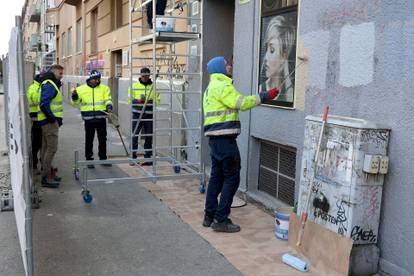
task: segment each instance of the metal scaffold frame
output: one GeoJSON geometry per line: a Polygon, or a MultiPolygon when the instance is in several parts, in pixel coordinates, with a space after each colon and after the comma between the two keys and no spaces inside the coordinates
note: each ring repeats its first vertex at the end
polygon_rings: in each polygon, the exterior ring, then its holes
{"type": "Polygon", "coordinates": [[[203,133],[202,122],[202,55],[202,30],[203,14],[201,0],[170,0],[169,8],[164,16],[156,15],[156,1],[145,0],[129,0],[129,34],[130,38],[129,53],[129,98],[131,102],[130,121],[130,138],[129,157],[125,159],[113,159],[94,161],[79,160],[79,153],[75,151],[74,176],[81,182],[83,198],[85,202],[89,203],[93,200],[87,184],[131,180],[156,182],[160,180],[166,180],[192,178],[200,178],[199,192],[204,193],[205,189],[205,172],[201,146],[203,133]],[[122,164],[125,163],[134,163],[134,167],[142,174],[141,176],[98,179],[88,179],[88,172],[87,165],[104,164],[122,164]],[[133,98],[134,84],[140,75],[138,68],[150,67],[153,84],[150,89],[154,100],[150,103],[147,96],[144,103],[132,103],[133,98]],[[161,17],[165,19],[182,20],[186,21],[187,30],[180,32],[164,32],[156,29],[156,21],[161,17]],[[142,150],[134,149],[132,140],[136,137],[140,141],[142,137],[152,136],[152,148],[142,150]],[[142,134],[136,132],[140,122],[152,121],[154,132],[142,134]],[[145,17],[145,11],[148,5],[152,5],[152,20],[154,31],[144,24],[145,17]],[[141,111],[138,120],[134,115],[140,107],[142,112],[153,105],[153,114],[152,119],[144,119],[141,111]],[[182,83],[196,83],[195,88],[177,91],[174,87],[178,79],[182,83]],[[179,58],[186,60],[186,71],[174,68],[174,63],[179,58]],[[143,45],[151,45],[151,56],[144,56],[138,48],[143,45]],[[177,43],[187,43],[187,54],[175,52],[177,43]],[[182,156],[183,151],[193,149],[196,157],[189,161],[182,156]],[[190,109],[185,106],[185,97],[190,97],[198,103],[190,109]],[[197,42],[200,48],[199,53],[194,53],[189,49],[190,41],[197,42]],[[199,8],[197,16],[193,16],[189,8],[195,1],[199,8]],[[149,158],[141,157],[133,158],[133,154],[137,155],[150,151],[154,154],[149,158]],[[171,15],[178,8],[182,13],[187,5],[187,16],[171,15]],[[168,145],[162,145],[160,140],[168,136],[168,145]],[[189,32],[191,24],[198,24],[197,29],[189,32]],[[159,104],[156,99],[158,95],[168,99],[166,103],[162,97],[159,104]],[[152,167],[145,166],[140,162],[152,162],[152,167]],[[179,144],[173,144],[176,137],[181,137],[179,144]],[[159,53],[159,48],[167,49],[167,53],[159,53]],[[168,88],[161,88],[161,83],[167,83],[168,88]],[[187,136],[191,136],[192,143],[187,143],[187,136]],[[197,66],[189,66],[190,61],[197,66]],[[187,117],[193,118],[192,123],[187,117]],[[142,35],[143,31],[149,34],[142,35]],[[165,65],[160,65],[162,61],[165,65]]]}

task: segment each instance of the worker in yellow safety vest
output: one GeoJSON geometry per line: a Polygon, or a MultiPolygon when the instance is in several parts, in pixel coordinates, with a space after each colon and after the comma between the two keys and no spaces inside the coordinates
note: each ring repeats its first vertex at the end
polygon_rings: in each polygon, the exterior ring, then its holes
{"type": "Polygon", "coordinates": [[[241,162],[239,151],[236,140],[241,131],[241,126],[239,116],[239,111],[246,111],[261,104],[263,101],[273,99],[277,97],[279,93],[278,89],[274,88],[256,95],[246,96],[239,93],[233,85],[232,74],[232,64],[223,57],[215,57],[208,62],[207,67],[210,78],[209,84],[204,94],[203,104],[204,114],[204,134],[209,137],[209,141],[211,160],[211,174],[206,195],[205,212],[203,226],[207,227],[211,226],[214,231],[233,233],[241,230],[240,226],[234,223],[228,218],[234,195],[239,187],[241,162]],[[220,194],[220,201],[217,200],[220,194]]]}
{"type": "Polygon", "coordinates": [[[29,107],[29,112],[30,118],[32,122],[31,131],[32,157],[32,166],[35,174],[37,174],[41,171],[38,171],[38,163],[39,159],[38,155],[41,149],[42,141],[42,129],[37,119],[39,109],[40,99],[40,89],[41,81],[40,74],[36,74],[33,80],[33,83],[29,86],[26,94],[27,100],[29,107]]]}
{"type": "MultiPolygon", "coordinates": [[[[153,165],[150,159],[152,156],[153,124],[154,94],[156,94],[156,104],[160,104],[160,94],[153,88],[153,83],[150,77],[150,69],[145,67],[140,70],[141,76],[138,81],[133,84],[132,89],[132,94],[130,88],[128,91],[128,101],[132,106],[133,117],[132,132],[132,158],[137,159],[138,143],[138,136],[142,129],[145,135],[144,150],[144,160],[140,165],[153,165]]],[[[136,163],[132,162],[129,164],[133,165],[136,163]]]]}
{"type": "Polygon", "coordinates": [[[59,127],[63,124],[63,117],[64,113],[63,108],[63,97],[60,89],[61,85],[61,80],[63,76],[63,66],[54,63],[42,78],[40,100],[39,109],[37,117],[39,123],[42,129],[42,147],[41,151],[42,173],[42,187],[57,188],[59,185],[60,177],[56,176],[54,167],[52,169],[52,162],[55,154],[58,148],[59,127]]]}
{"type": "MultiPolygon", "coordinates": [[[[93,160],[93,143],[96,130],[99,144],[98,149],[98,155],[100,160],[107,160],[107,149],[106,145],[107,137],[107,125],[106,120],[107,116],[106,112],[112,112],[113,109],[111,92],[109,87],[101,83],[101,76],[100,72],[96,70],[92,70],[87,80],[85,85],[82,85],[73,90],[71,98],[72,98],[72,104],[80,106],[81,116],[84,121],[85,135],[85,156],[86,160],[93,160]]],[[[94,165],[88,165],[88,168],[94,168],[94,165]]],[[[111,166],[111,164],[103,164],[103,166],[111,166]]]]}

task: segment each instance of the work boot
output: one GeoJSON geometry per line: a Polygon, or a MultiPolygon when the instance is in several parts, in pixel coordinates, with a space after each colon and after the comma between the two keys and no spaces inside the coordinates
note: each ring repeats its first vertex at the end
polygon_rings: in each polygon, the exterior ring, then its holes
{"type": "Polygon", "coordinates": [[[51,168],[51,177],[49,177],[55,181],[60,182],[62,179],[62,177],[60,177],[57,175],[58,169],[56,168],[51,168]]]}
{"type": "Polygon", "coordinates": [[[143,166],[152,166],[153,164],[154,163],[150,161],[146,161],[144,162],[140,162],[140,165],[143,166]]]}
{"type": "Polygon", "coordinates": [[[214,221],[211,225],[211,227],[214,231],[218,232],[235,233],[240,231],[241,229],[241,227],[239,225],[235,224],[234,225],[230,219],[227,219],[222,222],[219,222],[215,220],[214,221]]]}
{"type": "Polygon", "coordinates": [[[52,179],[48,179],[48,177],[43,177],[41,183],[42,187],[51,188],[58,188],[59,186],[59,182],[56,181],[52,179]]]}
{"type": "Polygon", "coordinates": [[[86,166],[88,167],[86,168],[90,169],[94,169],[96,167],[92,164],[90,164],[86,166]]]}
{"type": "Polygon", "coordinates": [[[205,227],[210,227],[214,220],[214,219],[210,217],[207,215],[205,215],[204,218],[202,225],[205,227]]]}

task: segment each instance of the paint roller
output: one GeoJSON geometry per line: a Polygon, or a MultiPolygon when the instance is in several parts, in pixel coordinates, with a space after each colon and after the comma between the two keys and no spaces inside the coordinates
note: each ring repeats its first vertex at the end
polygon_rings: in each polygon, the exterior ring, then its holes
{"type": "Polygon", "coordinates": [[[309,271],[309,266],[307,262],[299,258],[288,253],[286,253],[282,255],[282,262],[302,272],[306,272],[309,271]]]}

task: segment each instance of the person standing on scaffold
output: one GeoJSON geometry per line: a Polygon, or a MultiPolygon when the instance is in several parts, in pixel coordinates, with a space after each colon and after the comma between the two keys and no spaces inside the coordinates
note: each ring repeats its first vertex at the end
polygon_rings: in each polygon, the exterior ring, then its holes
{"type": "MultiPolygon", "coordinates": [[[[141,76],[138,81],[133,84],[132,91],[128,90],[128,101],[132,106],[133,111],[132,136],[133,134],[132,143],[132,158],[137,159],[138,141],[138,134],[143,130],[145,135],[144,150],[145,151],[144,155],[145,161],[141,162],[140,165],[152,166],[152,161],[148,159],[152,157],[153,138],[152,140],[153,128],[153,116],[154,98],[153,83],[150,77],[151,71],[146,66],[140,70],[141,76]]],[[[160,102],[160,97],[159,93],[156,93],[156,100],[157,106],[160,102]]],[[[136,164],[134,161],[129,164],[132,166],[136,164]]]]}

